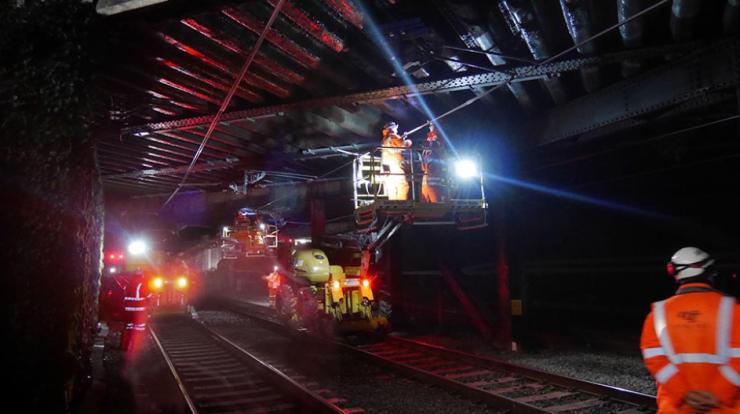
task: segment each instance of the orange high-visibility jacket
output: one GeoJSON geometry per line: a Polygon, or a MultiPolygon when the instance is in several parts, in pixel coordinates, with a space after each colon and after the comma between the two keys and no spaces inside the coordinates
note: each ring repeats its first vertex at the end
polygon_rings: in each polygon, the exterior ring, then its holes
{"type": "Polygon", "coordinates": [[[733,297],[725,296],[704,283],[688,283],[681,286],[674,297],[654,303],[651,313],[646,318],[642,332],[641,347],[646,367],[655,378],[658,385],[657,399],[660,413],[693,413],[690,407],[683,402],[687,391],[710,391],[720,400],[722,408],[711,413],[740,413],[740,308],[733,297]]]}
{"type": "Polygon", "coordinates": [[[126,316],[126,330],[132,330],[141,331],[145,330],[147,314],[147,306],[148,290],[145,282],[143,278],[134,278],[126,288],[126,295],[124,299],[124,313],[126,316]]]}
{"type": "Polygon", "coordinates": [[[387,163],[396,162],[400,164],[403,160],[403,155],[402,150],[408,147],[406,140],[402,137],[396,134],[389,134],[382,139],[381,144],[383,148],[381,151],[381,155],[383,163],[387,163]]]}

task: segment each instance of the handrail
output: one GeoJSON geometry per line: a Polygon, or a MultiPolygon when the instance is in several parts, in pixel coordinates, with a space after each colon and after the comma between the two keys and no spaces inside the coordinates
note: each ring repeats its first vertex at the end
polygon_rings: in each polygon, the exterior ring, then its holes
{"type": "MultiPolygon", "coordinates": [[[[421,202],[421,192],[417,190],[419,180],[426,176],[426,173],[419,171],[417,165],[424,162],[422,155],[425,150],[424,148],[378,146],[370,151],[357,155],[353,163],[353,199],[355,209],[372,204],[376,201],[387,199],[385,192],[388,183],[386,179],[392,177],[406,177],[406,182],[410,187],[408,201],[421,202]],[[403,168],[407,170],[403,172],[391,171],[384,172],[382,152],[385,149],[391,149],[402,157],[403,168]]],[[[449,169],[434,177],[441,180],[441,186],[451,191],[447,201],[464,200],[471,200],[482,201],[485,205],[485,192],[482,171],[477,171],[477,177],[469,177],[477,180],[460,181],[453,176],[449,169]],[[478,181],[479,189],[476,196],[465,196],[454,192],[463,189],[467,191],[472,189],[471,185],[474,181],[478,181]]]]}

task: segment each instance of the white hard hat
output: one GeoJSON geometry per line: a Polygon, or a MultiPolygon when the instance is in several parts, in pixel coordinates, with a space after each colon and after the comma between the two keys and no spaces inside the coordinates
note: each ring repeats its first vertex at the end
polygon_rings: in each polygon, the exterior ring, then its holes
{"type": "Polygon", "coordinates": [[[680,249],[672,256],[670,261],[667,265],[668,274],[674,277],[677,281],[698,276],[704,274],[709,267],[714,264],[714,258],[713,260],[707,252],[695,247],[685,247],[680,249]]]}

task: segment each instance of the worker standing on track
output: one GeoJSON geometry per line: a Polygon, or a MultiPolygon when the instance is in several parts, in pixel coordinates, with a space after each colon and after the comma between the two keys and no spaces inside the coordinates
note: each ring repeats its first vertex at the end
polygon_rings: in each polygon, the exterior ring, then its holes
{"type": "Polygon", "coordinates": [[[422,169],[423,173],[421,197],[423,202],[437,203],[446,200],[446,190],[444,180],[444,161],[445,157],[443,144],[438,139],[434,125],[429,121],[429,131],[427,135],[427,140],[423,143],[422,162],[422,169]]]}
{"type": "Polygon", "coordinates": [[[278,267],[276,265],[273,269],[273,272],[264,277],[267,283],[268,289],[268,296],[270,307],[274,308],[276,306],[276,302],[277,292],[280,286],[280,275],[278,271],[278,267]]]}
{"type": "Polygon", "coordinates": [[[740,413],[740,308],[733,297],[724,295],[712,288],[711,283],[714,277],[713,260],[706,252],[694,247],[686,247],[675,252],[667,266],[668,272],[680,286],[673,297],[655,303],[643,326],[641,348],[646,366],[658,383],[657,400],[660,414],[679,413],[740,413]]]}
{"type": "Polygon", "coordinates": [[[381,155],[382,173],[384,176],[385,189],[389,200],[408,200],[409,184],[407,178],[408,172],[408,163],[404,161],[403,149],[411,147],[412,141],[398,135],[398,124],[394,122],[390,122],[384,125],[382,133],[381,150],[381,155]]]}
{"type": "Polygon", "coordinates": [[[121,340],[121,348],[124,350],[129,350],[136,347],[146,328],[146,323],[148,316],[148,301],[150,294],[143,273],[139,271],[135,273],[129,278],[129,282],[125,288],[124,307],[124,315],[125,325],[121,340]]]}

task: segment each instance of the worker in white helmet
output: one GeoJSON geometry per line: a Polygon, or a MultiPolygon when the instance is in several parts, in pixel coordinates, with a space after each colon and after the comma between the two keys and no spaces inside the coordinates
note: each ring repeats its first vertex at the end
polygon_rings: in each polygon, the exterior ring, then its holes
{"type": "Polygon", "coordinates": [[[389,200],[408,200],[409,186],[407,177],[408,173],[404,159],[403,150],[412,146],[412,141],[403,136],[398,135],[398,124],[394,122],[390,122],[384,125],[382,133],[381,150],[381,160],[383,179],[387,196],[389,200]]]}
{"type": "Polygon", "coordinates": [[[641,348],[646,366],[658,383],[658,413],[740,413],[740,308],[733,297],[727,296],[712,288],[714,259],[704,251],[695,247],[684,247],[673,255],[667,265],[668,272],[680,286],[675,295],[665,300],[655,303],[643,326],[641,348]]]}

